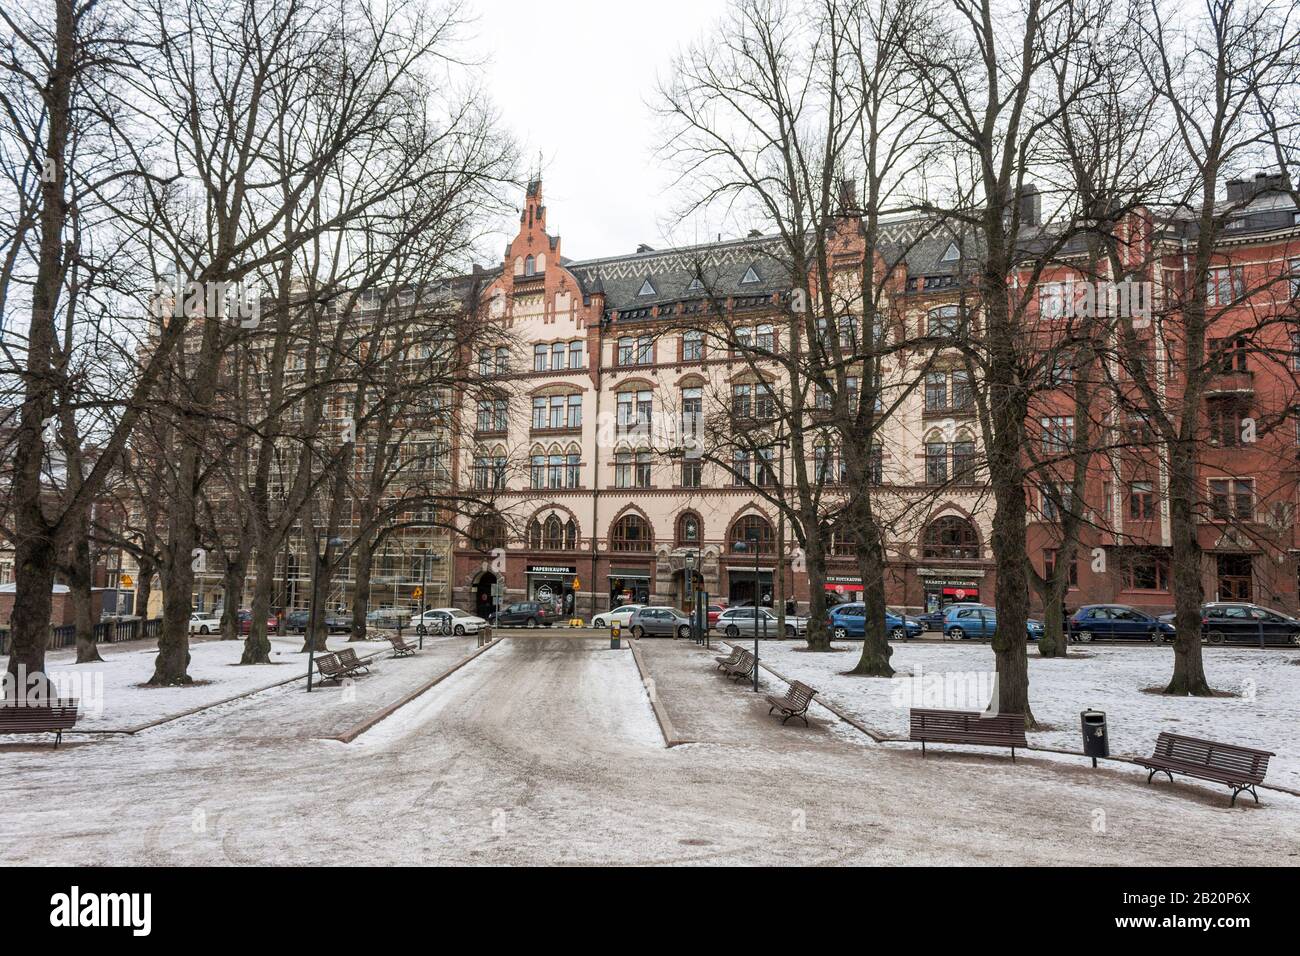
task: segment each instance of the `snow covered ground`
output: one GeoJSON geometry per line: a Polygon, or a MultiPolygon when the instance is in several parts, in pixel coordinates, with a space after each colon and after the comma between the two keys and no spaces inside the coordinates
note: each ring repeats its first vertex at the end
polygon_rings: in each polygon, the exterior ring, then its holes
{"type": "MultiPolygon", "coordinates": [[[[133,642],[129,645],[101,645],[102,662],[76,664],[73,649],[53,651],[47,655],[47,673],[60,696],[76,697],[81,704],[77,730],[122,731],[282,682],[306,674],[308,655],[299,652],[303,642],[302,636],[272,637],[271,665],[239,666],[244,641],[203,640],[191,642],[189,673],[196,683],[190,686],[158,688],[144,686],[152,675],[158,648],[151,642],[133,642]]],[[[362,657],[388,646],[387,642],[361,642],[349,645],[344,637],[332,637],[328,644],[332,651],[350,645],[362,657]]],[[[0,671],[7,665],[7,658],[0,656],[0,671]]]]}
{"type": "MultiPolygon", "coordinates": [[[[1089,708],[1106,712],[1112,755],[1149,754],[1159,731],[1166,731],[1238,743],[1275,752],[1267,780],[1300,791],[1300,667],[1291,663],[1300,658],[1295,652],[1267,649],[1204,647],[1205,670],[1212,686],[1235,696],[1208,698],[1169,698],[1143,689],[1165,686],[1173,669],[1172,648],[1143,645],[1094,645],[1070,651],[1078,656],[1063,660],[1042,658],[1029,649],[1030,702],[1036,719],[1054,729],[1028,734],[1032,745],[1081,750],[1080,712],[1089,708]]],[[[770,642],[760,646],[760,656],[781,674],[805,681],[866,725],[890,737],[907,737],[909,706],[982,710],[991,696],[995,656],[987,643],[895,643],[891,663],[900,676],[890,680],[844,676],[856,664],[861,643],[844,642],[845,653],[817,654],[801,651],[804,642],[770,642]]]]}
{"type": "MultiPolygon", "coordinates": [[[[373,676],[307,696],[298,683],[268,690],[128,736],[87,737],[54,751],[47,743],[0,744],[0,863],[97,865],[272,864],[953,864],[1295,864],[1300,861],[1300,798],[1265,792],[1262,805],[1228,807],[1226,791],[1188,782],[1148,787],[1138,769],[1111,764],[1094,771],[1080,759],[1029,753],[1013,764],[1001,754],[954,753],[923,760],[915,748],[873,745],[867,737],[814,712],[809,728],[768,717],[762,695],[722,679],[708,650],[669,640],[641,642],[653,689],[691,744],[665,748],[630,650],[610,650],[607,639],[537,633],[506,638],[348,744],[329,738],[422,685],[472,649],[473,639],[446,639],[415,658],[392,660],[383,654],[373,676]]],[[[222,665],[194,669],[201,679],[222,665]]]]}

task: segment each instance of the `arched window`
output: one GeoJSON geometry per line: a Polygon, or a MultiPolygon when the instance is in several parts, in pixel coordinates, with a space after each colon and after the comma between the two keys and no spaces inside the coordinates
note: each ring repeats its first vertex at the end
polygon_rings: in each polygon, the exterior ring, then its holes
{"type": "Polygon", "coordinates": [[[823,540],[827,542],[828,553],[834,556],[851,556],[855,554],[853,533],[847,528],[840,528],[833,530],[828,523],[822,523],[822,530],[823,540]]]}
{"type": "Polygon", "coordinates": [[[529,523],[527,536],[528,546],[530,549],[539,550],[542,546],[542,528],[540,522],[535,519],[529,523]]]}
{"type": "Polygon", "coordinates": [[[577,528],[576,523],[571,517],[564,527],[564,548],[567,550],[576,550],[577,546],[577,528]]]}
{"type": "Polygon", "coordinates": [[[753,554],[753,542],[757,541],[758,554],[773,554],[775,550],[774,535],[770,523],[763,517],[751,514],[741,517],[732,526],[729,537],[731,552],[753,554]]]}
{"type": "Polygon", "coordinates": [[[558,516],[552,514],[546,519],[543,529],[543,536],[542,545],[545,550],[560,550],[564,547],[563,532],[563,527],[558,516]]]}
{"type": "Polygon", "coordinates": [[[525,258],[524,267],[524,274],[527,276],[531,276],[536,274],[536,262],[534,256],[530,255],[525,258]]]}
{"type": "Polygon", "coordinates": [[[699,516],[693,512],[687,512],[679,518],[677,526],[677,541],[678,545],[697,546],[701,541],[701,525],[699,516]]]}
{"type": "Polygon", "coordinates": [[[653,546],[653,536],[650,528],[643,518],[635,514],[627,514],[616,522],[611,533],[611,551],[650,551],[653,546]]]}
{"type": "Polygon", "coordinates": [[[969,521],[957,516],[948,515],[937,519],[926,528],[923,538],[923,557],[946,560],[976,560],[980,557],[978,538],[974,528],[969,521]]]}

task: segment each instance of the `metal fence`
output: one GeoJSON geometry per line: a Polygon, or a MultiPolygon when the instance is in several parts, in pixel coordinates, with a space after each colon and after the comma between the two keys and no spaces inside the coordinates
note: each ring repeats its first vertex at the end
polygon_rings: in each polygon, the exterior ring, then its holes
{"type": "MultiPolygon", "coordinates": [[[[97,643],[118,643],[143,639],[156,639],[161,632],[162,617],[147,620],[105,621],[97,623],[94,627],[95,639],[97,643]]],[[[52,650],[73,647],[76,642],[76,629],[74,625],[52,626],[47,649],[52,650]]],[[[0,655],[9,654],[9,629],[0,629],[0,655]]]]}

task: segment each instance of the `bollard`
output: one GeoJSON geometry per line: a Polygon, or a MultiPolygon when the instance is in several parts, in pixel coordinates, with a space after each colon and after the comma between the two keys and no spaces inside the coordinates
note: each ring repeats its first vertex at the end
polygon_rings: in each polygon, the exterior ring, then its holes
{"type": "Polygon", "coordinates": [[[619,649],[621,646],[621,625],[616,621],[610,625],[610,649],[619,649]]]}

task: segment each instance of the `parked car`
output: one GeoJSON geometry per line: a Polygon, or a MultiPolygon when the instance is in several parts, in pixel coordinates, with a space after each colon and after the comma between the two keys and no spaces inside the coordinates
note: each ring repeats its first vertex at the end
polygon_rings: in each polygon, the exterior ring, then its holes
{"type": "Polygon", "coordinates": [[[1173,625],[1160,621],[1157,617],[1128,606],[1113,604],[1082,605],[1069,619],[1069,633],[1071,638],[1084,642],[1096,640],[1146,640],[1156,643],[1172,639],[1175,632],[1173,625]]]}
{"type": "Polygon", "coordinates": [[[629,625],[632,636],[639,638],[645,636],[674,636],[688,639],[691,635],[691,623],[689,617],[678,609],[665,606],[646,606],[635,609],[629,620],[629,625]]]}
{"type": "MultiPolygon", "coordinates": [[[[252,612],[247,609],[241,609],[237,611],[237,617],[240,633],[244,634],[248,634],[251,629],[252,612]]],[[[266,622],[266,628],[267,632],[274,632],[278,631],[279,621],[274,615],[269,615],[266,622]]]]}
{"type": "MultiPolygon", "coordinates": [[[[1211,602],[1202,606],[1202,637],[1205,642],[1216,645],[1226,643],[1259,645],[1262,630],[1264,644],[1277,645],[1300,645],[1300,620],[1283,612],[1244,602],[1211,602]]],[[[1174,613],[1170,612],[1157,617],[1162,622],[1173,626],[1174,613]]]]}
{"type": "Polygon", "coordinates": [[[910,614],[903,607],[886,607],[887,614],[899,619],[908,632],[908,636],[919,636],[919,634],[924,633],[924,626],[916,615],[910,614]]]}
{"type": "Polygon", "coordinates": [[[557,613],[551,605],[538,602],[518,602],[496,611],[493,622],[500,626],[522,626],[531,628],[544,625],[549,627],[557,617],[557,613]]]}
{"type": "Polygon", "coordinates": [[[489,623],[486,620],[457,608],[437,608],[424,611],[422,615],[417,614],[411,617],[408,627],[417,628],[423,623],[430,633],[463,635],[468,634],[476,634],[489,623]]]}
{"type": "MultiPolygon", "coordinates": [[[[301,609],[290,612],[285,619],[285,631],[291,633],[305,633],[307,628],[310,613],[309,609],[301,609]]],[[[349,615],[345,615],[338,612],[325,612],[324,621],[327,632],[351,632],[351,619],[349,615]]]]}
{"type": "MultiPolygon", "coordinates": [[[[951,640],[976,639],[992,639],[997,627],[997,610],[989,605],[962,605],[950,605],[945,618],[944,637],[951,640]]],[[[1037,640],[1042,636],[1044,629],[1042,622],[1031,619],[1027,621],[1027,640],[1037,640]]]]}
{"type": "Polygon", "coordinates": [[[592,618],[591,624],[592,628],[606,628],[616,622],[622,627],[628,627],[633,613],[644,605],[637,604],[628,604],[615,607],[609,611],[598,614],[592,618]]]}
{"type": "MultiPolygon", "coordinates": [[[[778,629],[779,622],[777,616],[771,609],[764,607],[731,607],[719,614],[717,625],[727,637],[752,636],[757,632],[760,636],[777,637],[781,635],[778,629]]],[[[807,616],[786,615],[784,637],[791,638],[807,631],[808,620],[807,616]]]]}
{"type": "Polygon", "coordinates": [[[219,632],[221,624],[220,618],[204,612],[193,612],[190,617],[188,631],[192,634],[206,635],[219,632]]]}
{"type": "Polygon", "coordinates": [[[726,605],[718,604],[711,604],[707,606],[708,622],[711,628],[715,626],[721,613],[726,610],[726,605]]]}
{"type": "Polygon", "coordinates": [[[383,628],[395,628],[400,624],[405,625],[411,614],[408,609],[396,607],[385,607],[371,610],[366,614],[367,626],[383,628]]]}
{"type": "MultiPolygon", "coordinates": [[[[826,625],[831,634],[833,640],[862,639],[865,635],[865,604],[861,602],[852,602],[838,605],[829,610],[826,625]]],[[[885,619],[886,632],[890,640],[903,640],[913,637],[919,637],[925,630],[917,618],[907,618],[886,610],[885,619]]]]}
{"type": "Polygon", "coordinates": [[[954,602],[935,611],[920,615],[918,619],[927,631],[943,632],[946,619],[949,611],[956,607],[976,607],[981,606],[974,602],[954,602]]]}

